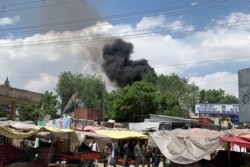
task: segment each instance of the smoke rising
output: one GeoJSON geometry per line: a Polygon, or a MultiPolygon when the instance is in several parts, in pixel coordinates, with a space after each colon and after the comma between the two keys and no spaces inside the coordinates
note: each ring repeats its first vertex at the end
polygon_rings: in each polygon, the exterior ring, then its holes
{"type": "MultiPolygon", "coordinates": [[[[89,1],[83,1],[85,0],[79,1],[57,0],[51,1],[44,1],[38,2],[28,6],[28,4],[23,7],[18,8],[29,8],[26,10],[20,10],[19,14],[21,18],[26,18],[20,20],[20,26],[24,25],[28,27],[33,30],[36,29],[36,32],[42,33],[46,33],[48,31],[54,30],[59,32],[63,32],[67,30],[73,31],[81,29],[88,26],[95,25],[97,20],[96,18],[100,18],[98,12],[94,9],[89,1]],[[31,8],[34,6],[39,6],[36,8],[31,8]],[[39,27],[34,25],[41,25],[39,27]],[[52,5],[56,3],[58,5],[52,5]]],[[[16,9],[11,9],[14,10],[16,9]]]]}
{"type": "Polygon", "coordinates": [[[102,65],[102,67],[105,73],[110,80],[111,82],[115,82],[116,85],[121,88],[127,85],[129,85],[136,81],[140,81],[142,79],[142,75],[146,73],[153,72],[154,72],[154,69],[148,64],[147,60],[143,59],[134,61],[129,59],[131,58],[130,57],[133,52],[134,47],[133,47],[132,43],[128,43],[124,41],[121,39],[116,39],[113,44],[108,44],[104,45],[103,50],[103,56],[104,62],[102,65]]]}

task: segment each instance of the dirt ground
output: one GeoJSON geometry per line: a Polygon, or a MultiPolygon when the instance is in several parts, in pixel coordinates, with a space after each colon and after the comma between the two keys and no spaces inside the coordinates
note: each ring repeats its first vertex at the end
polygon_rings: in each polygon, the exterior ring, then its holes
{"type": "MultiPolygon", "coordinates": [[[[98,166],[96,167],[103,167],[104,166],[103,163],[98,163],[98,166]]],[[[159,165],[159,167],[164,167],[163,164],[162,160],[159,165]]],[[[115,165],[118,167],[123,167],[120,165],[115,165]]],[[[133,167],[133,165],[130,165],[130,167],[133,167]]],[[[114,167],[112,166],[107,166],[110,167],[114,167]]],[[[142,165],[139,166],[142,167],[142,165]]],[[[145,167],[147,167],[146,165],[145,167]]],[[[151,165],[151,167],[152,167],[152,166],[151,165]]]]}

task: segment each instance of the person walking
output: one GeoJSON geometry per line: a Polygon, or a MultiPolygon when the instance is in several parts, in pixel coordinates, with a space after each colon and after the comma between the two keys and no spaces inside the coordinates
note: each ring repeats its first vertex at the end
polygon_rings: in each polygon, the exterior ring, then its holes
{"type": "MultiPolygon", "coordinates": [[[[95,140],[91,140],[93,141],[89,144],[89,146],[91,150],[92,151],[99,152],[99,147],[95,140]]],[[[95,161],[95,166],[98,162],[98,160],[97,159],[93,160],[95,161]]]]}
{"type": "Polygon", "coordinates": [[[113,162],[113,166],[116,167],[117,163],[118,163],[118,159],[120,154],[120,150],[119,146],[117,142],[117,140],[112,141],[114,142],[113,146],[114,158],[113,162]]]}
{"type": "Polygon", "coordinates": [[[153,150],[153,154],[154,158],[153,167],[158,167],[161,159],[161,152],[159,148],[157,147],[156,146],[153,150]]]}
{"type": "Polygon", "coordinates": [[[114,155],[113,146],[113,140],[110,140],[112,141],[108,144],[110,151],[110,153],[108,157],[108,164],[107,165],[109,166],[113,164],[114,155]]]}
{"type": "Polygon", "coordinates": [[[146,142],[144,146],[143,144],[142,150],[143,154],[142,152],[143,156],[142,167],[145,167],[143,166],[147,165],[147,167],[150,167],[151,159],[151,148],[150,147],[146,142]]]}
{"type": "Polygon", "coordinates": [[[130,153],[129,146],[129,141],[126,141],[123,147],[123,167],[128,167],[129,166],[128,163],[128,158],[130,153]]]}
{"type": "Polygon", "coordinates": [[[134,152],[135,162],[135,167],[139,167],[139,166],[141,159],[141,152],[140,141],[138,141],[134,148],[134,152]]]}
{"type": "Polygon", "coordinates": [[[108,162],[109,156],[111,153],[110,146],[109,148],[109,143],[106,143],[106,144],[103,149],[102,153],[102,157],[104,161],[104,167],[107,167],[108,166],[108,162]]]}

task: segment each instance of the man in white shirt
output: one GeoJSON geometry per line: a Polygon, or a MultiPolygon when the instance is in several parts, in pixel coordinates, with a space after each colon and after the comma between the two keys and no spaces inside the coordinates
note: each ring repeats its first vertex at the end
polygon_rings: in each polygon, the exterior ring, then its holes
{"type": "Polygon", "coordinates": [[[92,151],[96,151],[99,152],[99,147],[95,140],[91,140],[93,141],[89,144],[89,148],[90,147],[92,151]]]}
{"type": "MultiPolygon", "coordinates": [[[[89,146],[93,152],[94,151],[99,152],[99,147],[95,140],[91,140],[93,141],[89,144],[89,146]]],[[[96,160],[95,158],[95,164],[99,163],[98,162],[97,158],[96,160]]]]}

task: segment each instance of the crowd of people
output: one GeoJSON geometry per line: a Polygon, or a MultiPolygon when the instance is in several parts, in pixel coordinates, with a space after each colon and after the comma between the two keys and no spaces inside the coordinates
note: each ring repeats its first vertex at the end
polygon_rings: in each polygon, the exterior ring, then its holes
{"type": "Polygon", "coordinates": [[[162,156],[160,149],[157,147],[153,147],[148,144],[147,141],[135,141],[133,140],[119,141],[112,139],[111,142],[106,143],[102,151],[103,158],[104,162],[104,167],[109,167],[111,166],[116,167],[118,163],[124,167],[128,167],[130,165],[129,164],[133,163],[135,167],[139,167],[140,163],[143,167],[158,167],[162,156]]]}

